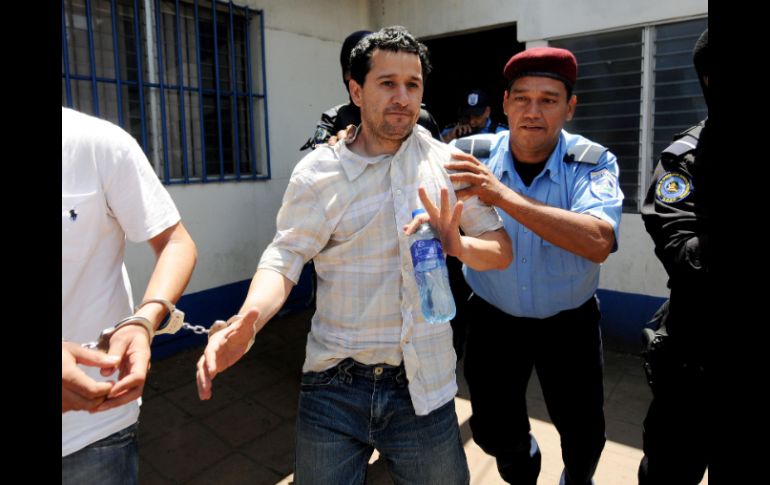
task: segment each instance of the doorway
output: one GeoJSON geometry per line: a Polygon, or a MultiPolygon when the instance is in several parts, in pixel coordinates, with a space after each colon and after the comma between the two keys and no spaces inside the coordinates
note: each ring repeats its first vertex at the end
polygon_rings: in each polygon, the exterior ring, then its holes
{"type": "Polygon", "coordinates": [[[492,120],[508,125],[502,110],[503,93],[505,89],[505,80],[502,73],[505,63],[515,54],[524,50],[526,45],[517,41],[515,24],[478,32],[454,35],[426,40],[420,40],[429,48],[429,55],[433,69],[426,82],[423,100],[429,112],[433,115],[441,129],[457,121],[458,108],[463,98],[471,89],[478,88],[484,90],[490,97],[492,110],[491,115],[492,120]]]}

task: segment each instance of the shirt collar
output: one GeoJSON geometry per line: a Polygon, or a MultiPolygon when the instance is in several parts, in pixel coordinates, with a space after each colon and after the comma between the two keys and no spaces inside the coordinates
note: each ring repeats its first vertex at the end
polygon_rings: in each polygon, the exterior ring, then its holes
{"type": "MultiPolygon", "coordinates": [[[[565,142],[564,130],[563,129],[558,138],[557,144],[548,159],[542,172],[536,178],[540,177],[546,171],[553,182],[558,180],[558,175],[562,167],[563,149],[565,142]]],[[[507,172],[509,176],[515,172],[513,161],[513,155],[510,149],[510,131],[499,142],[503,144],[504,149],[498,152],[498,159],[495,164],[494,171],[496,176],[501,179],[503,174],[507,172]]]]}
{"type": "MultiPolygon", "coordinates": [[[[342,167],[349,181],[351,182],[358,178],[365,170],[369,165],[373,165],[390,156],[387,154],[380,155],[373,157],[366,157],[356,154],[347,147],[356,139],[360,131],[362,125],[358,125],[353,137],[349,140],[345,139],[338,142],[336,146],[342,167]]],[[[403,148],[403,142],[401,148],[403,148]]]]}

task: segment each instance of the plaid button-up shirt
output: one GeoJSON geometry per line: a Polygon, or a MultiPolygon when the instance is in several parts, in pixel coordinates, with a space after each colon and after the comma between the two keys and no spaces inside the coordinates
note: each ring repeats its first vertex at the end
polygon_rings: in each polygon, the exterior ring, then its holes
{"type": "MultiPolygon", "coordinates": [[[[456,359],[450,324],[428,324],[423,317],[409,249],[409,240],[401,228],[412,219],[411,210],[422,206],[417,190],[421,182],[437,206],[441,187],[453,187],[442,162],[449,161],[451,152],[459,151],[435,140],[421,127],[417,126],[395,154],[366,158],[351,152],[344,142],[318,148],[301,160],[294,170],[277,217],[277,231],[274,239],[262,255],[259,268],[275,270],[296,283],[304,263],[313,258],[318,278],[316,308],[307,342],[307,353],[303,371],[322,371],[349,357],[367,365],[380,363],[399,365],[403,360],[409,382],[410,395],[417,415],[425,415],[452,399],[457,391],[455,372],[456,359]]],[[[496,211],[474,197],[465,201],[461,225],[466,235],[474,236],[503,227],[496,211]]],[[[450,203],[455,202],[454,190],[450,190],[450,203]]]]}

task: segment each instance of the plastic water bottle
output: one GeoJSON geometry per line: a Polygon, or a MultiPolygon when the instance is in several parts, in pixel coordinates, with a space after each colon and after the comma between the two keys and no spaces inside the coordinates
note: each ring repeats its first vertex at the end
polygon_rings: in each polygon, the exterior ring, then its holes
{"type": "MultiPolygon", "coordinates": [[[[419,291],[422,312],[427,322],[434,324],[446,322],[454,318],[456,311],[455,304],[449,283],[448,272],[440,240],[428,222],[422,224],[416,232],[410,236],[410,248],[416,281],[419,291]]],[[[412,217],[426,211],[423,209],[417,209],[412,212],[412,217]]]]}

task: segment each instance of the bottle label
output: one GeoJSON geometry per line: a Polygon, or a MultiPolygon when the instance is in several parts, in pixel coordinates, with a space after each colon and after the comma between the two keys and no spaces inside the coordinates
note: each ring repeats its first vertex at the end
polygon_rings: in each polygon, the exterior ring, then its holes
{"type": "Polygon", "coordinates": [[[433,239],[419,240],[413,242],[410,249],[413,261],[415,265],[419,262],[434,259],[443,259],[443,253],[440,241],[434,238],[433,239]]]}

